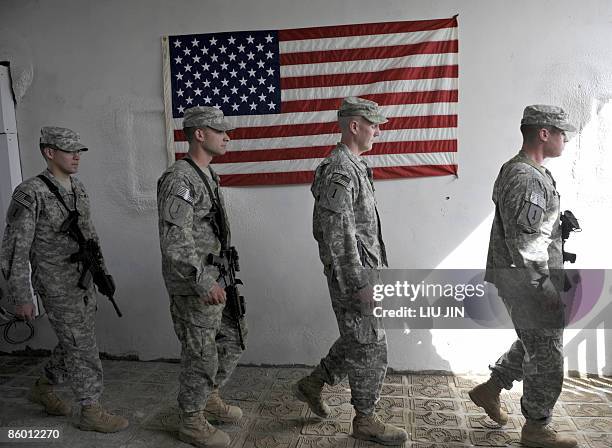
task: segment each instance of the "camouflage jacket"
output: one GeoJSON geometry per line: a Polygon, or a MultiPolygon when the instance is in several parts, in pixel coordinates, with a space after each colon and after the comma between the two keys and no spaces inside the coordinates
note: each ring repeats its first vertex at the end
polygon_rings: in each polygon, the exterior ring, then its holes
{"type": "MultiPolygon", "coordinates": [[[[39,178],[33,177],[23,182],[15,189],[7,214],[5,231],[0,252],[0,265],[7,284],[9,300],[17,304],[31,303],[30,274],[29,261],[32,269],[31,278],[32,286],[36,293],[45,297],[62,296],[79,289],[78,283],[82,270],[82,264],[70,262],[70,256],[80,250],[77,241],[67,233],[60,230],[62,224],[69,214],[57,198],[39,178]]],[[[89,198],[82,183],[75,177],[71,178],[73,192],[68,192],[46,169],[42,174],[51,180],[58,188],[66,204],[71,208],[76,204],[79,215],[78,224],[86,239],[92,238],[98,242],[98,237],[91,219],[89,198]]]]}
{"type": "Polygon", "coordinates": [[[494,219],[491,231],[485,280],[496,285],[502,297],[510,296],[522,286],[531,286],[544,276],[550,276],[557,289],[561,290],[564,275],[563,270],[559,196],[555,182],[550,172],[530,159],[522,151],[503,165],[495,183],[492,198],[496,206],[494,219]]]}
{"type": "Polygon", "coordinates": [[[343,144],[339,143],[328,157],[317,167],[311,190],[315,200],[313,216],[313,234],[318,243],[320,258],[324,266],[325,275],[336,280],[343,294],[349,294],[367,285],[369,269],[387,266],[387,261],[374,192],[374,185],[370,168],[363,159],[355,155],[343,144]]]}
{"type": "MultiPolygon", "coordinates": [[[[177,161],[160,177],[157,187],[160,244],[162,256],[162,270],[166,287],[170,295],[177,295],[205,297],[216,282],[219,274],[217,268],[207,264],[207,256],[211,253],[219,255],[221,248],[221,243],[215,231],[215,209],[203,182],[195,170],[185,161],[177,161]]],[[[218,193],[224,214],[225,207],[222,193],[220,189],[218,177],[211,168],[212,177],[211,188],[218,193]]]]}

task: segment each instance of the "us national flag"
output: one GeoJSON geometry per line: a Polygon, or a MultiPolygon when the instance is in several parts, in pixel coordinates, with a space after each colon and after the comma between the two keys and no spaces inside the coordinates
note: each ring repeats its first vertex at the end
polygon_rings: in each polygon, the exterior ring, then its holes
{"type": "Polygon", "coordinates": [[[228,186],[286,184],[311,182],[316,167],[340,139],[336,112],[344,96],[357,96],[375,101],[381,105],[383,114],[389,118],[371,151],[363,155],[379,179],[457,174],[458,22],[454,17],[447,19],[364,24],[281,30],[227,32],[170,36],[164,37],[164,86],[170,162],[183,157],[189,148],[181,128],[184,109],[194,106],[213,106],[221,109],[237,128],[229,133],[232,140],[228,154],[213,160],[215,170],[221,175],[222,184],[228,186]]]}

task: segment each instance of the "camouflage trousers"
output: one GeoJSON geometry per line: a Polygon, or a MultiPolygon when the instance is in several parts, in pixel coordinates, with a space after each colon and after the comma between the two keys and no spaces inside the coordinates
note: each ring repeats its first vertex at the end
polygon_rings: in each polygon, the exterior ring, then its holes
{"type": "MultiPolygon", "coordinates": [[[[203,410],[210,394],[213,389],[224,385],[231,375],[237,364],[243,352],[240,346],[238,330],[235,323],[226,311],[224,305],[204,305],[198,297],[186,296],[171,296],[171,311],[175,332],[181,344],[181,371],[179,377],[180,386],[178,396],[179,409],[184,412],[194,412],[203,410]]],[[[243,327],[243,337],[246,346],[247,334],[246,323],[243,327]]]]}
{"type": "Polygon", "coordinates": [[[329,385],[334,385],[342,381],[348,375],[349,382],[351,389],[351,403],[359,413],[369,415],[373,413],[379,400],[382,387],[387,367],[387,344],[385,331],[382,327],[382,320],[362,311],[359,303],[352,297],[341,294],[334,279],[328,279],[328,283],[332,305],[338,325],[340,336],[332,346],[326,356],[315,369],[312,375],[321,379],[329,385]]]}
{"type": "Polygon", "coordinates": [[[517,300],[504,299],[515,326],[518,338],[511,346],[509,350],[500,357],[494,365],[490,367],[494,381],[501,387],[510,390],[514,381],[523,381],[523,395],[521,399],[521,408],[523,416],[530,422],[540,424],[548,424],[551,420],[554,406],[558,399],[562,390],[563,380],[563,328],[535,328],[533,318],[537,310],[532,310],[529,322],[522,322],[523,318],[519,317],[525,310],[521,309],[521,314],[512,310],[517,308],[517,300]]]}
{"type": "Polygon", "coordinates": [[[41,297],[44,306],[51,326],[58,339],[58,343],[54,349],[50,359],[44,368],[44,374],[51,384],[60,384],[69,379],[75,398],[83,405],[97,403],[103,391],[103,372],[98,350],[95,331],[95,315],[97,308],[96,294],[92,291],[77,290],[63,296],[41,297]]]}

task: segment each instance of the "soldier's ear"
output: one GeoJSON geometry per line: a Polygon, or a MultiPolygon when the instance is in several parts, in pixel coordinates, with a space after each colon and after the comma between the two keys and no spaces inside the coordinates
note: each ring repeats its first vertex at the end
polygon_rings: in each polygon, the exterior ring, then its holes
{"type": "Polygon", "coordinates": [[[541,128],[538,133],[540,140],[544,141],[548,141],[548,140],[550,136],[550,130],[546,128],[541,128]]]}
{"type": "Polygon", "coordinates": [[[47,146],[46,146],[41,149],[41,153],[42,152],[44,158],[47,160],[53,160],[55,154],[55,150],[54,149],[47,146]]]}

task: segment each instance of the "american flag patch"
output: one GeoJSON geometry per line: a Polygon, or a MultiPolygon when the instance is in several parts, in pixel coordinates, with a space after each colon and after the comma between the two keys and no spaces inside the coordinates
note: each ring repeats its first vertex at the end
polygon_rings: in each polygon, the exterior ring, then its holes
{"type": "Polygon", "coordinates": [[[543,209],[547,208],[546,207],[546,202],[544,197],[541,193],[533,191],[532,191],[530,195],[530,200],[528,201],[538,206],[543,209]]]}
{"type": "Polygon", "coordinates": [[[188,202],[189,204],[193,204],[193,198],[191,195],[190,190],[183,186],[180,186],[174,194],[188,202]]]}
{"type": "Polygon", "coordinates": [[[29,209],[34,203],[34,199],[30,196],[24,192],[20,190],[16,190],[18,191],[15,191],[12,197],[14,201],[15,201],[21,205],[29,209]]]}

